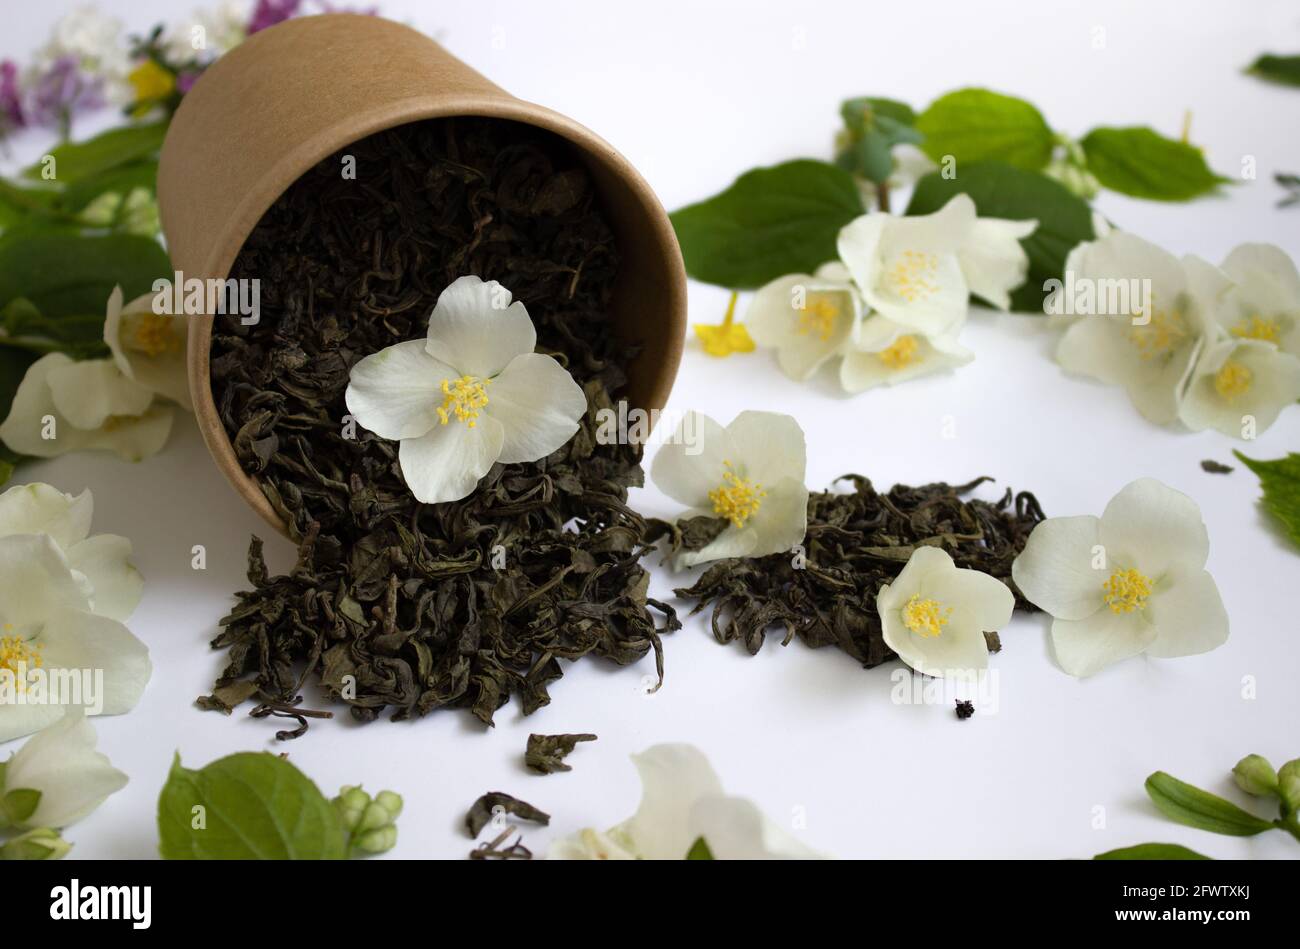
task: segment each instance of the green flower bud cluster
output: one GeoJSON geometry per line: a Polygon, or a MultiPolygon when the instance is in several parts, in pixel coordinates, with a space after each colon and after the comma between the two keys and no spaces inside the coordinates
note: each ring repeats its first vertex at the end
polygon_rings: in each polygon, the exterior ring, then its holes
{"type": "Polygon", "coordinates": [[[1242,790],[1255,796],[1264,797],[1276,796],[1281,802],[1280,824],[1300,839],[1300,758],[1289,761],[1275,771],[1270,762],[1262,756],[1253,753],[1240,760],[1233,770],[1234,779],[1242,790]]]}
{"type": "Polygon", "coordinates": [[[58,831],[51,828],[35,828],[4,842],[0,849],[0,860],[36,860],[59,859],[66,855],[71,849],[71,844],[62,839],[58,831]]]}
{"type": "Polygon", "coordinates": [[[373,797],[358,786],[344,786],[333,802],[350,837],[350,849],[366,854],[378,854],[388,851],[395,845],[397,838],[396,820],[402,811],[403,801],[399,794],[387,790],[381,791],[373,797]]]}

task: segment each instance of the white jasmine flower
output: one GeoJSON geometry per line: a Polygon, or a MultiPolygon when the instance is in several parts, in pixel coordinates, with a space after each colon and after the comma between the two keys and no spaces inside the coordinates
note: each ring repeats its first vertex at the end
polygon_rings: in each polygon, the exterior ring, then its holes
{"type": "Polygon", "coordinates": [[[123,26],[122,21],[101,11],[93,4],[84,4],[63,16],[54,26],[49,42],[34,55],[31,69],[33,74],[44,73],[59,60],[70,59],[84,72],[105,79],[114,101],[125,102],[129,87],[125,78],[130,69],[128,45],[122,35],[123,26]]]}
{"type": "Polygon", "coordinates": [[[40,793],[34,811],[18,823],[19,827],[64,828],[89,815],[111,795],[125,786],[128,780],[125,774],[112,766],[107,756],[95,750],[97,737],[94,729],[79,709],[68,709],[60,718],[30,739],[4,763],[2,789],[5,794],[17,790],[32,790],[40,793]]]}
{"type": "Polygon", "coordinates": [[[1058,662],[1069,675],[1088,676],[1114,662],[1142,653],[1158,657],[1180,657],[1208,652],[1227,640],[1229,623],[1216,584],[1205,568],[1209,549],[1208,533],[1194,500],[1154,479],[1141,479],[1126,486],[1109,503],[1101,517],[1083,516],[1050,518],[1036,526],[1012,569],[1013,579],[1026,598],[1053,616],[1052,637],[1058,662]]]}
{"type": "Polygon", "coordinates": [[[856,393],[883,384],[891,385],[923,375],[965,365],[973,360],[974,354],[957,343],[957,335],[964,320],[959,320],[949,332],[935,337],[916,332],[881,315],[874,314],[863,320],[850,346],[846,348],[840,370],[840,381],[847,392],[856,393]]]}
{"type": "Polygon", "coordinates": [[[573,436],[586,409],[586,396],[565,368],[551,356],[535,353],[536,331],[522,302],[511,302],[511,293],[495,281],[485,282],[476,276],[462,276],[443,291],[429,319],[427,339],[402,342],[364,358],[352,367],[345,403],[359,424],[380,437],[400,441],[399,458],[403,474],[416,499],[426,503],[452,501],[468,496],[494,463],[512,464],[540,460],[560,448],[573,436]]]}
{"type": "Polygon", "coordinates": [[[149,391],[173,400],[188,411],[192,411],[187,374],[186,346],[190,319],[185,314],[155,313],[153,308],[154,294],[146,294],[123,306],[123,294],[120,287],[115,287],[108,301],[104,333],[104,339],[121,374],[149,391]]]}
{"type": "Polygon", "coordinates": [[[791,378],[801,382],[811,378],[824,363],[839,353],[852,335],[861,316],[862,306],[846,269],[836,261],[818,268],[816,275],[791,274],[772,281],[757,291],[749,307],[745,323],[754,342],[761,346],[776,349],[779,366],[791,378]]]}
{"type": "Polygon", "coordinates": [[[806,449],[803,431],[792,417],[777,413],[746,411],[739,414],[725,429],[708,416],[693,412],[683,419],[675,437],[660,447],[652,466],[652,479],[665,494],[690,508],[682,517],[705,516],[726,518],[729,522],[721,534],[699,551],[680,551],[675,561],[678,568],[729,557],[756,557],[790,550],[803,541],[807,526],[806,449]],[[693,448],[685,433],[698,432],[693,448]]]}
{"type": "Polygon", "coordinates": [[[984,633],[999,630],[1010,621],[1016,600],[1006,584],[980,571],[957,567],[949,554],[936,546],[921,546],[914,551],[901,573],[892,583],[881,586],[876,598],[885,642],[909,666],[924,675],[937,676],[987,668],[988,650],[984,633]]]}
{"type": "Polygon", "coordinates": [[[967,312],[969,289],[958,258],[958,250],[965,244],[969,223],[961,205],[950,202],[942,210],[927,216],[898,216],[881,212],[868,213],[847,224],[838,234],[838,252],[867,303],[879,314],[919,332],[938,336],[950,330],[967,312]]]}
{"type": "Polygon", "coordinates": [[[1236,438],[1252,437],[1270,427],[1282,410],[1300,400],[1300,359],[1281,351],[1271,342],[1248,337],[1222,339],[1206,345],[1194,366],[1179,412],[1180,419],[1192,430],[1212,429],[1236,438]]]}
{"type": "Polygon", "coordinates": [[[15,486],[0,494],[0,538],[16,535],[47,535],[65,557],[80,586],[89,599],[91,611],[120,621],[128,619],[139,602],[144,580],[130,561],[132,546],[127,538],[109,534],[90,535],[94,499],[89,489],[74,497],[41,482],[15,486]]]}
{"type": "Polygon", "coordinates": [[[684,860],[697,841],[703,840],[715,860],[792,859],[815,859],[820,856],[769,822],[749,799],[727,796],[707,757],[690,744],[661,744],[633,757],[642,782],[642,798],[637,811],[630,819],[605,833],[588,829],[554,843],[548,853],[548,859],[629,859],[684,860]]]}
{"type": "Polygon", "coordinates": [[[76,362],[62,353],[49,353],[30,365],[15,395],[7,418],[0,425],[0,440],[17,453],[39,457],[53,457],[75,450],[100,449],[112,450],[124,460],[137,461],[157,453],[167,441],[175,414],[171,408],[154,403],[153,392],[125,376],[111,358],[76,362]]]}
{"type": "Polygon", "coordinates": [[[247,0],[223,0],[210,9],[196,9],[188,21],[179,22],[166,32],[164,43],[171,60],[183,63],[195,58],[203,60],[220,57],[244,41],[247,36],[247,28],[252,12],[252,3],[247,0]]]}
{"type": "Polygon", "coordinates": [[[1235,284],[1224,294],[1217,312],[1220,325],[1233,337],[1255,339],[1271,343],[1292,356],[1300,356],[1300,274],[1291,258],[1278,247],[1267,244],[1243,244],[1234,249],[1220,267],[1235,284]]]}
{"type": "Polygon", "coordinates": [[[1009,292],[1023,282],[1028,271],[1028,258],[1018,241],[1036,230],[1037,221],[1014,221],[977,217],[975,204],[967,194],[957,194],[938,211],[926,216],[896,216],[880,213],[865,214],[840,231],[838,252],[870,306],[887,318],[933,337],[946,335],[964,318],[971,292],[1003,310],[1010,306],[1009,292]]]}
{"type": "Polygon", "coordinates": [[[1017,221],[993,218],[976,218],[974,205],[966,194],[954,196],[949,203],[958,202],[959,207],[969,204],[970,226],[966,240],[958,250],[959,263],[971,293],[999,309],[1010,310],[1010,292],[1025,282],[1030,261],[1019,241],[1033,234],[1039,223],[1035,220],[1017,221]]]}
{"type": "Polygon", "coordinates": [[[0,699],[0,742],[36,731],[58,719],[64,705],[83,703],[91,714],[117,714],[131,710],[138,700],[152,672],[147,648],[118,620],[93,612],[89,577],[75,571],[50,534],[13,534],[0,538],[0,699]],[[48,679],[42,689],[32,675],[48,679]],[[73,678],[84,687],[74,691],[73,678]]]}
{"type": "Polygon", "coordinates": [[[1224,274],[1192,256],[1181,261],[1156,246],[1125,232],[1116,231],[1076,247],[1067,258],[1066,269],[1076,285],[1088,291],[1092,302],[1081,308],[1092,315],[1073,320],[1059,342],[1056,359],[1064,369],[1125,387],[1135,407],[1151,421],[1164,425],[1178,418],[1178,406],[1192,366],[1208,330],[1212,327],[1210,314],[1229,285],[1224,274]]]}

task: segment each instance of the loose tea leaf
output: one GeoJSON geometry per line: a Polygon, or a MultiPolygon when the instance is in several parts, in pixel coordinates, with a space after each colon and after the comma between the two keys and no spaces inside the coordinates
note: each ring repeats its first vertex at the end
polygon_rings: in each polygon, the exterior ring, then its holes
{"type": "Polygon", "coordinates": [[[1231,473],[1234,469],[1233,467],[1211,459],[1205,459],[1200,462],[1200,466],[1202,470],[1208,473],[1219,474],[1226,474],[1231,473]]]}
{"type": "Polygon", "coordinates": [[[1032,493],[1007,491],[997,502],[961,498],[989,478],[958,486],[940,483],[917,487],[897,485],[884,495],[875,491],[867,478],[851,474],[841,478],[854,488],[848,493],[830,491],[809,495],[808,526],[802,553],[722,560],[710,564],[693,586],[676,590],[677,596],[694,601],[693,614],[713,605],[711,624],[715,638],[724,644],[738,639],[752,655],[760,650],[769,628],[785,627],[784,645],[797,636],[811,647],[836,646],[870,669],[896,656],[885,643],[875,602],[880,587],[896,578],[917,546],[936,545],[949,552],[958,567],[976,569],[1002,580],[1014,592],[1018,609],[1035,610],[1011,580],[1011,564],[1044,514],[1032,493]]]}
{"type": "Polygon", "coordinates": [[[533,127],[486,119],[445,119],[380,132],[319,163],[278,200],[248,238],[230,276],[261,281],[261,321],[245,327],[237,316],[219,317],[212,340],[211,374],[215,404],[241,465],[254,478],[300,544],[296,566],[286,575],[270,577],[256,537],[249,549],[249,583],[213,644],[230,657],[216,688],[255,681],[262,698],[290,705],[309,678],[367,722],[389,708],[395,720],[446,707],[466,708],[487,725],[513,693],[527,715],[550,702],[548,686],[562,675],[561,661],[594,654],[623,666],[653,653],[662,680],[661,633],[680,628],[672,609],[648,597],[646,521],[626,506],[628,488],[643,483],[639,446],[598,444],[596,413],[619,399],[636,346],[614,336],[608,319],[619,254],[586,170],[563,142],[533,127]],[[465,273],[499,281],[524,303],[537,329],[538,349],[562,361],[585,391],[589,409],[573,439],[552,455],[535,463],[494,466],[469,498],[432,506],[416,502],[401,477],[397,445],[350,424],[343,398],[354,362],[400,341],[422,338],[439,292],[465,273]],[[356,180],[340,175],[344,153],[355,160],[356,180]],[[666,617],[657,627],[649,608],[666,617]]]}
{"type": "Polygon", "coordinates": [[[476,838],[485,826],[492,820],[494,813],[498,808],[521,819],[544,825],[549,825],[550,815],[525,802],[505,793],[493,791],[486,793],[476,800],[466,815],[466,825],[471,837],[476,838]]]}
{"type": "Polygon", "coordinates": [[[972,701],[968,700],[956,700],[955,710],[956,716],[959,720],[965,720],[974,716],[975,708],[972,701]]]}
{"type": "Polygon", "coordinates": [[[572,767],[561,760],[575,749],[578,742],[596,741],[597,735],[587,733],[577,734],[543,735],[534,733],[528,737],[525,755],[525,763],[527,767],[544,774],[572,771],[572,767]]]}

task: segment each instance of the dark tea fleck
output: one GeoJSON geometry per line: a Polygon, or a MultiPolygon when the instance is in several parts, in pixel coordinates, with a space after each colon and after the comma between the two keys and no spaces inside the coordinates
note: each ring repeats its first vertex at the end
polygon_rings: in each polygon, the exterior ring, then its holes
{"type": "MultiPolygon", "coordinates": [[[[810,647],[836,646],[869,668],[896,657],[884,640],[875,598],[881,586],[895,580],[918,545],[937,545],[949,553],[958,567],[976,569],[998,578],[1011,587],[1018,609],[1035,610],[1011,581],[1011,564],[1044,514],[1032,493],[1007,491],[997,502],[962,498],[988,478],[957,486],[940,483],[917,487],[897,485],[884,495],[875,491],[867,478],[850,474],[839,480],[849,482],[853,491],[811,493],[802,562],[790,552],[755,558],[721,560],[709,565],[693,586],[676,590],[677,596],[694,602],[692,615],[712,605],[711,627],[719,642],[741,641],[751,654],[758,653],[770,628],[784,627],[786,645],[797,636],[810,647]]],[[[675,531],[656,521],[656,534],[668,534],[678,547],[709,542],[709,517],[675,531]]]]}
{"type": "Polygon", "coordinates": [[[560,139],[527,126],[489,119],[448,119],[403,126],[361,140],[318,164],[281,197],[251,233],[230,276],[261,281],[261,322],[243,327],[237,317],[219,317],[212,339],[211,379],[217,408],[243,470],[254,477],[299,544],[297,563],[286,576],[269,576],[256,538],[249,551],[249,583],[212,646],[228,650],[228,663],[203,707],[225,710],[253,695],[276,714],[296,718],[299,691],[312,680],[364,722],[388,709],[395,720],[445,707],[465,707],[486,724],[514,694],[526,715],[550,702],[548,687],[563,674],[561,662],[592,654],[626,665],[654,652],[660,681],[664,675],[660,634],[680,627],[671,609],[647,597],[647,522],[626,506],[628,488],[642,484],[639,447],[596,443],[596,412],[618,400],[635,348],[613,336],[608,318],[619,253],[586,171],[560,139]],[[456,502],[421,505],[408,491],[398,464],[398,445],[359,428],[348,438],[344,395],[353,363],[400,341],[422,338],[437,296],[456,278],[469,274],[500,282],[524,303],[537,329],[538,348],[566,366],[585,392],[589,409],[572,441],[534,464],[495,465],[471,496],[456,502]],[[355,157],[356,180],[342,177],[343,155],[355,157]],[[657,628],[649,607],[665,616],[657,628]]]}

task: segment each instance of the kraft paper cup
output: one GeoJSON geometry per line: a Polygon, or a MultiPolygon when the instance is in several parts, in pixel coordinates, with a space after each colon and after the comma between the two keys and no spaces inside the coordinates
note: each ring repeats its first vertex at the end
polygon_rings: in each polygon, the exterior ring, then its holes
{"type": "MultiPolygon", "coordinates": [[[[510,95],[415,30],[378,17],[332,14],[293,19],[254,35],[213,64],[181,102],[164,142],[158,176],[158,194],[163,228],[173,267],[188,279],[225,279],[249,234],[276,199],[312,166],[345,146],[381,130],[425,119],[456,116],[480,116],[512,120],[550,131],[570,143],[589,170],[619,246],[622,262],[615,289],[612,317],[615,332],[643,347],[628,368],[627,405],[649,411],[664,407],[680,363],[686,328],[686,278],[678,244],[666,213],[647,183],[619,153],[590,130],[558,113],[510,95]]],[[[210,454],[228,481],[266,521],[287,536],[287,529],[253,478],[242,471],[214,404],[209,373],[212,315],[192,317],[188,347],[188,375],[197,421],[210,454]]]]}

